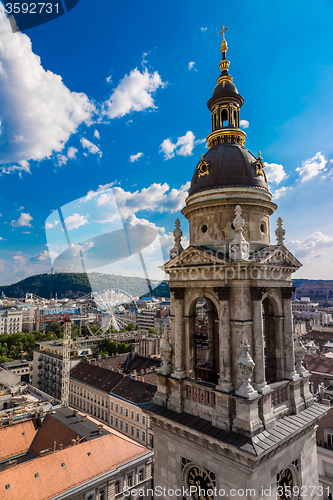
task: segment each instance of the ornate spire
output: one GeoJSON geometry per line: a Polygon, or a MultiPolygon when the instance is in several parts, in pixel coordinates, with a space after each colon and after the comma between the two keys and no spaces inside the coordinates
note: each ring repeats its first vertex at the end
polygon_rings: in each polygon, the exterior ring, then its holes
{"type": "Polygon", "coordinates": [[[207,138],[207,144],[209,149],[218,144],[223,143],[238,143],[244,146],[246,137],[245,132],[239,128],[240,126],[239,111],[244,101],[243,97],[239,94],[233,82],[233,79],[229,73],[229,69],[230,63],[227,59],[226,55],[228,47],[225,37],[225,32],[228,28],[223,25],[222,30],[218,35],[224,35],[221,44],[222,59],[219,64],[221,72],[211,98],[207,104],[212,114],[212,132],[207,138]]]}
{"type": "Polygon", "coordinates": [[[172,347],[169,341],[169,334],[168,327],[165,325],[161,343],[160,346],[160,351],[162,362],[162,366],[159,368],[158,373],[166,376],[171,374],[172,370],[170,365],[171,357],[172,347]]]}
{"type": "Polygon", "coordinates": [[[243,229],[245,221],[241,216],[242,210],[240,205],[236,205],[235,212],[236,216],[233,222],[234,229],[235,235],[231,243],[229,243],[229,252],[230,258],[234,261],[241,261],[248,260],[249,256],[249,244],[243,236],[243,229]]]}
{"type": "Polygon", "coordinates": [[[277,238],[277,244],[280,245],[284,245],[284,240],[285,230],[282,226],[283,220],[279,217],[277,220],[277,224],[278,226],[276,230],[275,229],[275,234],[277,238]]]}
{"type": "Polygon", "coordinates": [[[173,231],[174,239],[174,245],[172,249],[170,251],[170,260],[178,255],[184,250],[181,244],[182,232],[180,228],[180,220],[177,218],[175,222],[175,226],[176,226],[175,230],[173,231]]]}
{"type": "Polygon", "coordinates": [[[221,70],[221,74],[217,81],[218,84],[223,81],[228,81],[232,82],[233,78],[228,74],[228,70],[230,65],[230,61],[228,61],[226,57],[226,53],[228,49],[228,47],[227,43],[225,39],[225,31],[229,28],[222,25],[222,31],[218,33],[220,34],[218,35],[222,34],[223,38],[221,44],[222,60],[219,64],[220,70],[221,70]]]}

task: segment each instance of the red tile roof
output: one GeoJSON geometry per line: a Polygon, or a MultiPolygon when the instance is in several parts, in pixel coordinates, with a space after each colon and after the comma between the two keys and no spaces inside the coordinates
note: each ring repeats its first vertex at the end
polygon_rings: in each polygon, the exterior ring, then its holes
{"type": "MultiPolygon", "coordinates": [[[[37,432],[34,425],[33,420],[23,422],[16,424],[14,424],[0,428],[0,460],[8,459],[27,452],[37,432]]],[[[1,499],[1,493],[0,496],[1,499]]]]}
{"type": "MultiPolygon", "coordinates": [[[[62,444],[64,449],[72,445],[72,439],[77,439],[77,433],[73,431],[63,424],[49,415],[46,415],[42,426],[39,430],[29,450],[34,456],[39,456],[41,451],[50,448],[54,451],[59,449],[59,445],[62,444]]],[[[86,439],[79,436],[82,441],[86,441],[86,439]]]]}
{"type": "Polygon", "coordinates": [[[306,354],[303,362],[306,369],[312,372],[313,371],[328,374],[332,374],[333,376],[333,360],[331,357],[327,357],[319,355],[316,355],[306,354]]]}
{"type": "Polygon", "coordinates": [[[122,464],[149,452],[149,450],[138,444],[122,438],[114,434],[108,434],[97,439],[85,442],[24,463],[7,470],[0,472],[0,500],[47,500],[61,493],[65,492],[117,467],[122,464]],[[6,490],[6,485],[10,486],[6,490]]]}

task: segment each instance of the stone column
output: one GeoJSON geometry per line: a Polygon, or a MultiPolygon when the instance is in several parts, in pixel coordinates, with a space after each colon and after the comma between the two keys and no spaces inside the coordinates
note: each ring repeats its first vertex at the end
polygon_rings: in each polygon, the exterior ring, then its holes
{"type": "Polygon", "coordinates": [[[293,330],[292,307],[292,303],[291,303],[293,288],[289,287],[287,288],[281,288],[282,303],[284,318],[283,332],[284,354],[284,378],[291,380],[296,380],[300,377],[296,374],[295,367],[295,360],[294,345],[293,330]]]}
{"type": "Polygon", "coordinates": [[[253,357],[255,364],[253,376],[254,387],[258,392],[265,393],[269,389],[267,386],[265,374],[264,337],[262,303],[262,298],[265,292],[265,288],[261,287],[250,287],[252,303],[252,313],[253,335],[253,357]]]}
{"type": "Polygon", "coordinates": [[[234,386],[232,382],[232,373],[231,368],[232,364],[231,351],[230,324],[230,297],[231,287],[216,287],[213,291],[217,294],[219,301],[219,356],[220,360],[219,377],[219,382],[216,388],[225,392],[229,392],[233,390],[234,386]]]}
{"type": "Polygon", "coordinates": [[[173,347],[174,353],[174,368],[173,372],[171,376],[174,378],[181,379],[186,377],[184,361],[185,356],[184,347],[184,339],[185,335],[184,326],[184,288],[172,288],[171,291],[174,297],[174,336],[173,334],[174,343],[173,347]]]}

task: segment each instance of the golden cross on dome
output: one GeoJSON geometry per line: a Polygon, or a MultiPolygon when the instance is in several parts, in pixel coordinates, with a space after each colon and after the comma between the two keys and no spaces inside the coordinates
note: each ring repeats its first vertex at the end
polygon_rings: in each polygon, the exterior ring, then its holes
{"type": "Polygon", "coordinates": [[[223,34],[223,40],[225,40],[225,34],[224,36],[225,31],[229,28],[224,26],[226,25],[223,25],[222,27],[222,31],[218,33],[220,34],[218,35],[223,34]]]}

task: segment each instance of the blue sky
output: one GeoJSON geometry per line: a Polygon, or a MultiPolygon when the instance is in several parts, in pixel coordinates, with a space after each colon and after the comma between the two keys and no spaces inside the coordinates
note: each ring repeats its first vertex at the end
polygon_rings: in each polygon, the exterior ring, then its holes
{"type": "MultiPolygon", "coordinates": [[[[188,223],[180,213],[193,172],[205,148],[204,140],[211,130],[211,117],[206,105],[219,75],[221,27],[227,25],[228,57],[231,62],[230,72],[239,91],[245,100],[241,114],[247,136],[246,146],[256,157],[260,149],[266,165],[266,172],[278,209],[271,218],[272,242],[278,216],[284,220],[287,245],[304,264],[296,277],[333,279],[333,175],[333,99],[332,2],[243,0],[238,4],[222,1],[128,1],[124,3],[101,0],[97,3],[82,0],[67,14],[41,26],[13,35],[2,9],[0,13],[0,272],[0,284],[9,284],[29,275],[49,271],[53,260],[67,244],[61,240],[61,216],[66,221],[71,243],[79,244],[107,231],[121,230],[120,219],[133,226],[140,221],[159,231],[162,248],[151,249],[151,267],[160,264],[172,242],[173,221],[179,216],[186,244],[188,236],[188,223]],[[121,217],[114,212],[115,201],[121,217]]],[[[133,262],[95,269],[132,275],[135,267],[133,262]]]]}

